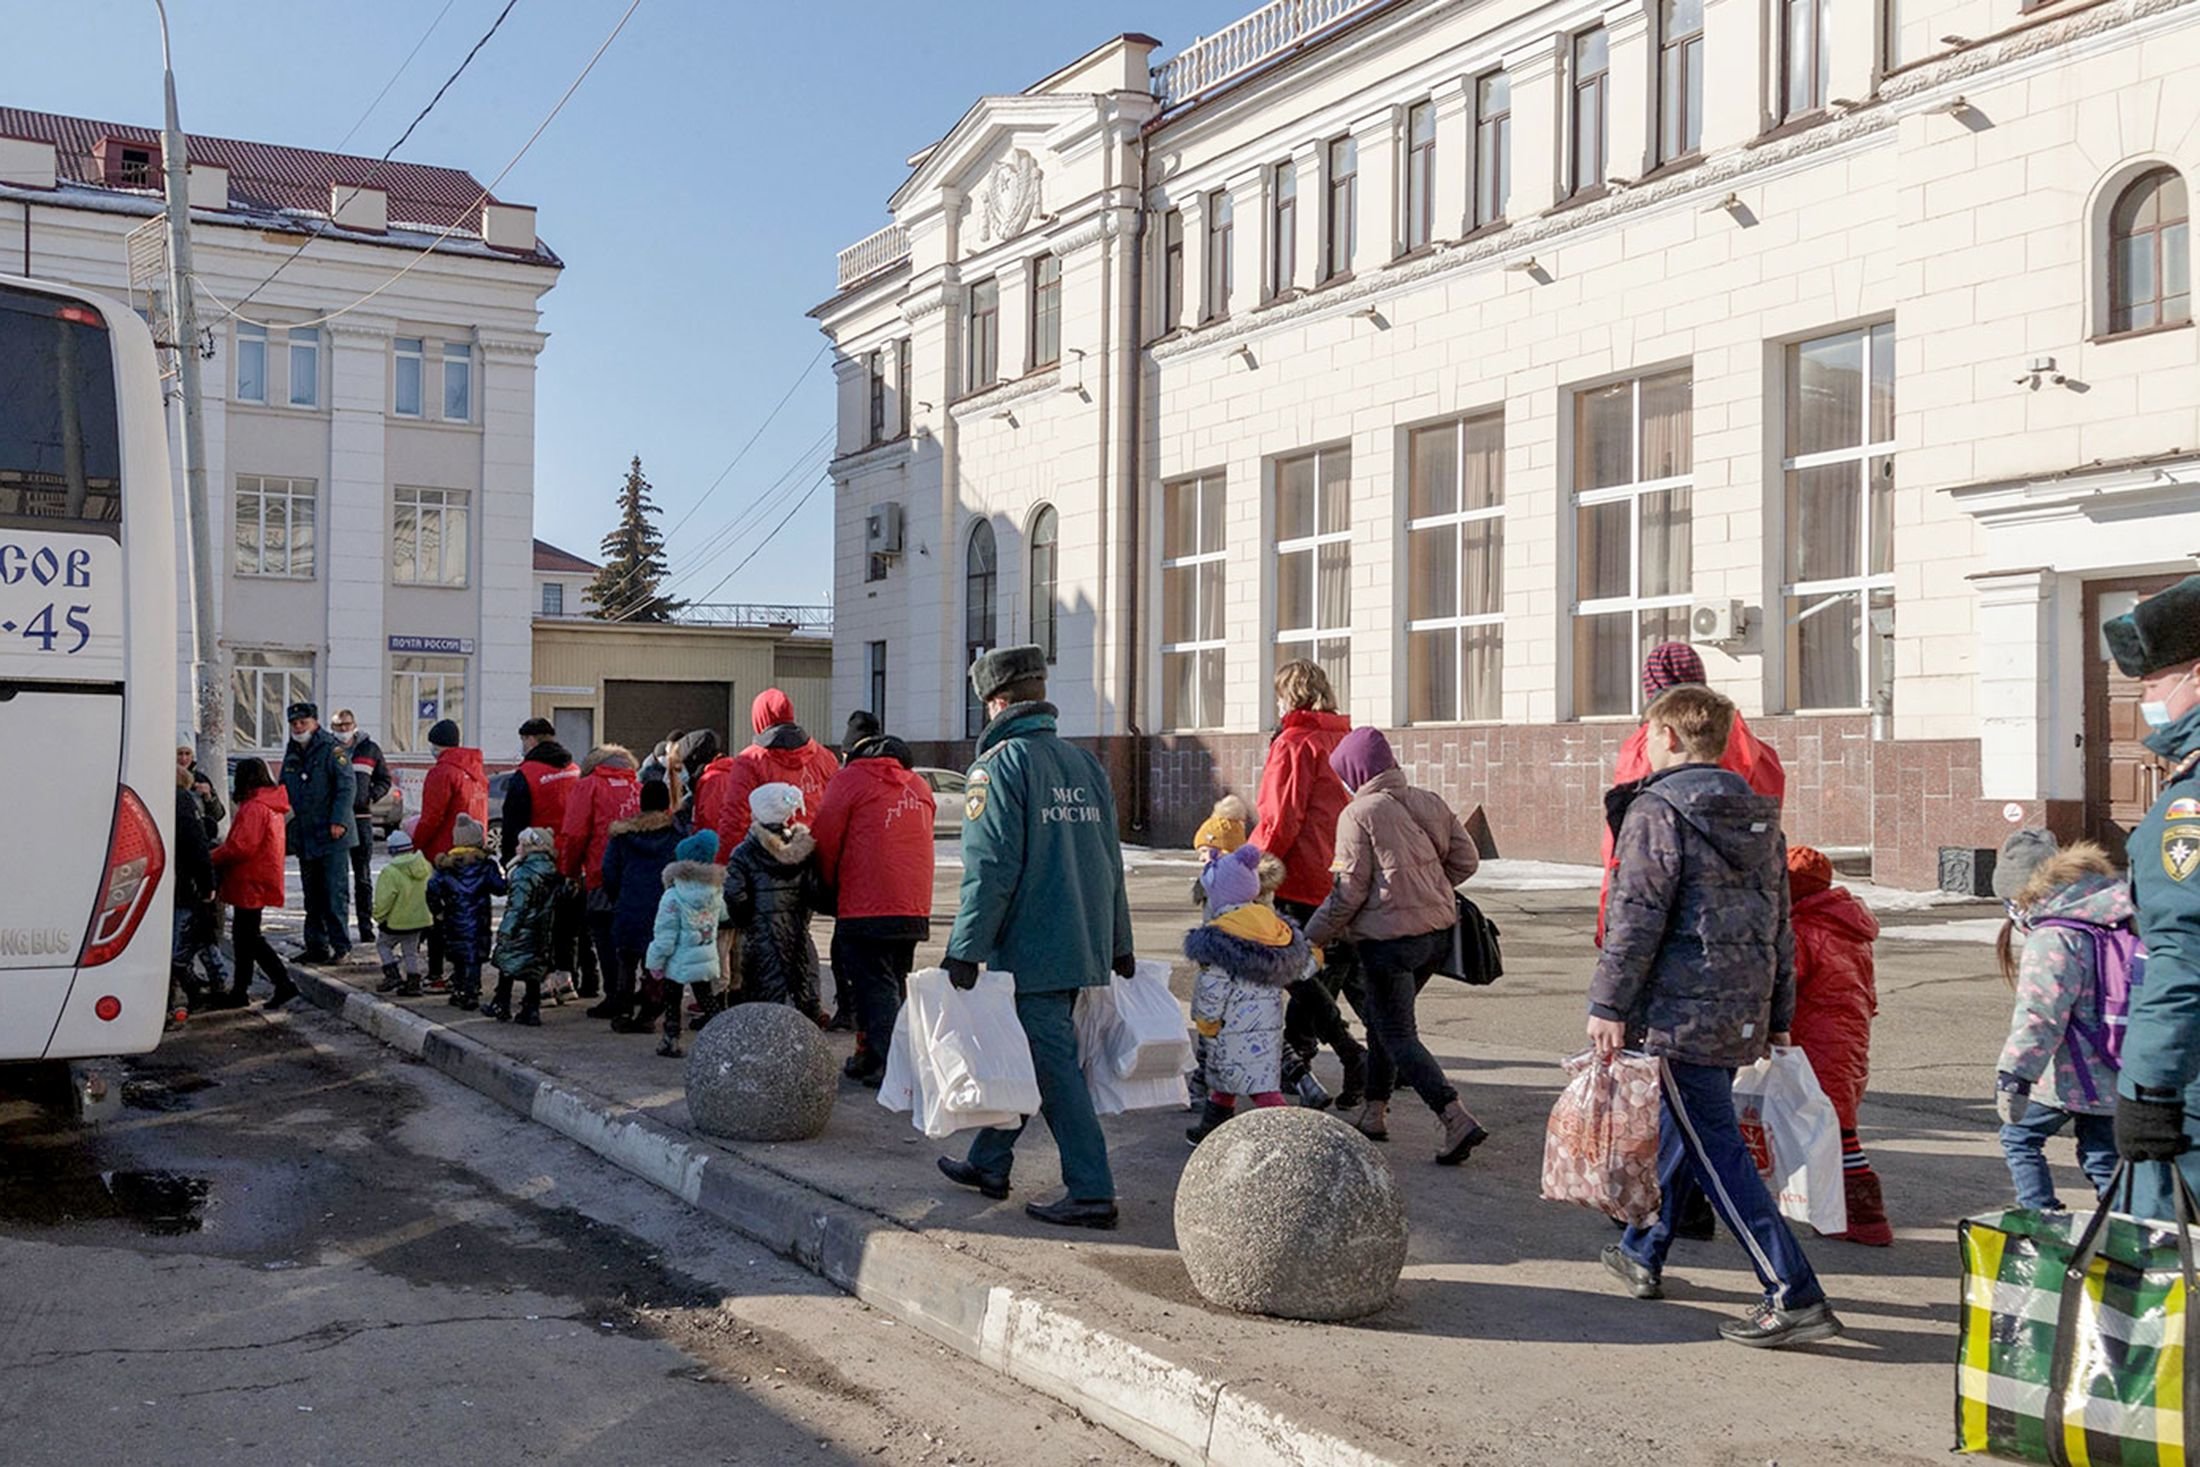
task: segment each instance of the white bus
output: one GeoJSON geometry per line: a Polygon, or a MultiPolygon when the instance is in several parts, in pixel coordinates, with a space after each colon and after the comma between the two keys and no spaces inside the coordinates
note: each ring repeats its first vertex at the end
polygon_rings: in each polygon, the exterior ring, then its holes
{"type": "Polygon", "coordinates": [[[0,274],[0,755],[8,775],[0,801],[0,1062],[78,1059],[149,1051],[163,1033],[171,940],[172,883],[165,880],[175,810],[176,620],[172,492],[161,386],[151,335],[133,311],[111,298],[0,274]]]}

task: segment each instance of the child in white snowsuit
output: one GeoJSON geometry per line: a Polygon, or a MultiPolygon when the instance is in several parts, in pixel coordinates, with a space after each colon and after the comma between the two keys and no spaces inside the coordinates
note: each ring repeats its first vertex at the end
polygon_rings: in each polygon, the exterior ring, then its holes
{"type": "Polygon", "coordinates": [[[1195,1146],[1246,1102],[1260,1106],[1284,1106],[1281,1090],[1286,987],[1311,971],[1312,953],[1302,933],[1261,899],[1260,850],[1248,844],[1208,865],[1200,877],[1208,899],[1209,921],[1185,934],[1183,952],[1200,967],[1192,992],[1193,1027],[1207,1040],[1204,1068],[1208,1094],[1199,1123],[1186,1132],[1195,1146]]]}

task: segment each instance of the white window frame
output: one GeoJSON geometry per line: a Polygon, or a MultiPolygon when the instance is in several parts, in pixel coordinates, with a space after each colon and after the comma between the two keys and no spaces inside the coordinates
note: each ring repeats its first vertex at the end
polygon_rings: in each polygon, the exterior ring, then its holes
{"type": "Polygon", "coordinates": [[[233,716],[239,701],[237,690],[240,679],[250,681],[253,690],[246,705],[255,710],[255,726],[259,710],[270,707],[278,709],[276,727],[270,730],[256,727],[248,732],[267,741],[251,741],[246,728],[232,716],[230,751],[242,754],[275,754],[283,750],[288,739],[287,721],[282,717],[292,703],[313,700],[315,684],[312,654],[281,649],[239,648],[232,652],[230,699],[233,716]],[[270,677],[284,680],[272,705],[267,701],[265,684],[270,677]]]}
{"type": "Polygon", "coordinates": [[[470,562],[474,539],[471,517],[471,494],[469,490],[416,486],[397,486],[393,499],[391,573],[394,584],[439,588],[462,589],[470,585],[470,562]],[[410,506],[414,513],[414,574],[403,575],[397,552],[396,512],[410,506]],[[435,539],[440,575],[430,576],[420,573],[421,522],[431,510],[441,517],[435,539]],[[463,546],[453,579],[447,521],[454,512],[466,526],[463,546]]]}
{"type": "MultiPolygon", "coordinates": [[[[1218,593],[1227,601],[1228,566],[1226,556],[1228,525],[1225,517],[1220,543],[1210,549],[1198,549],[1173,557],[1164,554],[1160,564],[1164,574],[1156,580],[1157,591],[1165,595],[1166,573],[1171,570],[1188,570],[1193,581],[1193,607],[1191,625],[1196,630],[1205,620],[1206,608],[1200,597],[1198,566],[1221,564],[1224,585],[1218,593]]],[[[1228,489],[1226,472],[1220,469],[1169,481],[1162,489],[1164,506],[1168,491],[1190,485],[1195,496],[1193,510],[1194,542],[1197,547],[1200,527],[1205,523],[1205,501],[1210,492],[1221,495],[1227,513],[1228,489]]],[[[1197,657],[1211,652],[1223,658],[1226,685],[1228,662],[1228,640],[1227,636],[1160,643],[1161,667],[1166,669],[1168,657],[1176,653],[1197,657]]],[[[1156,723],[1169,732],[1221,728],[1226,713],[1222,707],[1206,708],[1200,696],[1201,683],[1194,677],[1194,698],[1202,703],[1193,722],[1167,724],[1163,708],[1156,707],[1156,723]]],[[[1166,619],[1157,614],[1154,626],[1161,627],[1166,619]]]]}
{"type": "Polygon", "coordinates": [[[1401,212],[1400,242],[1406,254],[1431,248],[1437,237],[1435,210],[1436,171],[1440,156],[1435,100],[1425,98],[1406,107],[1403,143],[1403,175],[1399,192],[1401,212]],[[1416,123],[1426,118],[1427,141],[1416,141],[1416,123]]]}
{"type": "Polygon", "coordinates": [[[392,414],[396,416],[420,418],[425,417],[425,341],[420,338],[393,338],[392,414]],[[413,405],[409,411],[405,405],[404,392],[408,365],[411,369],[413,405]]]}
{"type": "Polygon", "coordinates": [[[466,342],[445,340],[441,343],[442,381],[442,421],[470,424],[474,419],[476,378],[472,345],[466,342]],[[454,366],[457,370],[464,396],[461,412],[454,413],[450,410],[454,366]]]}
{"type": "Polygon", "coordinates": [[[1471,162],[1474,189],[1473,224],[1476,230],[1504,222],[1507,217],[1511,179],[1511,114],[1509,75],[1501,68],[1477,75],[1473,83],[1474,127],[1474,148],[1471,162]],[[1500,82],[1506,87],[1504,105],[1489,107],[1493,85],[1500,82]]]}
{"type": "MultiPolygon", "coordinates": [[[[1575,596],[1567,645],[1574,646],[1580,621],[1596,616],[1629,613],[1630,647],[1640,653],[1644,612],[1689,608],[1693,589],[1653,596],[1642,595],[1642,500],[1650,494],[1682,489],[1691,493],[1690,530],[1693,534],[1693,451],[1689,474],[1641,480],[1642,388],[1645,381],[1674,375],[1676,370],[1686,371],[1693,389],[1693,367],[1644,371],[1625,381],[1630,390],[1630,482],[1589,490],[1574,490],[1569,497],[1569,529],[1573,552],[1568,558],[1567,571],[1575,596]],[[1629,503],[1629,595],[1579,600],[1579,509],[1622,501],[1629,503]]],[[[1575,706],[1575,718],[1639,717],[1643,703],[1638,679],[1630,679],[1630,708],[1589,714],[1575,706]]],[[[1582,396],[1618,384],[1605,383],[1569,389],[1577,424],[1582,396]]],[[[1578,669],[1568,692],[1576,703],[1580,702],[1578,669]]],[[[1693,399],[1691,394],[1689,433],[1693,437],[1693,399]]],[[[1578,481],[1583,466],[1576,461],[1573,474],[1578,481]]],[[[1691,546],[1690,569],[1693,583],[1693,552],[1691,546]]]]}
{"type": "MultiPolygon", "coordinates": [[[[1465,435],[1470,425],[1494,420],[1499,432],[1497,504],[1472,511],[1463,507],[1450,513],[1406,518],[1406,607],[1412,607],[1412,535],[1451,527],[1459,572],[1455,578],[1455,597],[1463,598],[1465,591],[1465,534],[1467,525],[1505,519],[1503,426],[1504,414],[1502,407],[1463,415],[1446,423],[1427,424],[1407,431],[1406,474],[1412,475],[1411,439],[1419,434],[1448,427],[1454,435],[1454,463],[1460,486],[1460,504],[1464,506],[1465,435]]],[[[1454,678],[1462,702],[1451,715],[1414,719],[1408,682],[1406,723],[1428,725],[1496,722],[1502,719],[1503,637],[1499,643],[1499,707],[1485,715],[1469,716],[1464,706],[1466,637],[1457,638],[1454,678]]],[[[1498,611],[1472,614],[1456,609],[1452,615],[1426,618],[1407,617],[1404,626],[1410,640],[1411,633],[1505,626],[1501,579],[1498,611]]],[[[1505,544],[1501,523],[1498,552],[1501,578],[1505,544]]],[[[1410,477],[1405,504],[1411,509],[1410,477]]]]}
{"type": "Polygon", "coordinates": [[[288,376],[285,401],[289,407],[312,410],[320,407],[320,366],[322,355],[319,327],[288,327],[285,332],[288,376]],[[300,396],[301,381],[307,385],[306,395],[300,396]]]}
{"type": "MultiPolygon", "coordinates": [[[[1895,458],[1895,439],[1891,437],[1850,447],[1782,457],[1778,483],[1782,582],[1780,603],[1784,629],[1789,633],[1804,620],[1837,606],[1844,597],[1855,596],[1859,601],[1858,682],[1864,701],[1854,705],[1802,705],[1798,694],[1801,684],[1800,649],[1784,636],[1783,706],[1796,713],[1854,712],[1875,706],[1873,600],[1882,593],[1891,601],[1896,587],[1891,555],[1887,571],[1874,573],[1870,570],[1874,530],[1870,476],[1873,461],[1895,458]],[[1786,512],[1788,476],[1794,471],[1853,463],[1858,471],[1859,514],[1858,575],[1791,582],[1786,512]],[[1791,602],[1810,601],[1798,612],[1789,612],[1791,602]]],[[[1851,335],[1861,336],[1862,436],[1871,439],[1872,417],[1870,397],[1874,363],[1874,335],[1882,326],[1890,329],[1884,351],[1894,353],[1893,322],[1882,321],[1789,342],[1783,352],[1783,449],[1799,426],[1785,419],[1787,397],[1803,346],[1851,335]]]]}
{"type": "Polygon", "coordinates": [[[265,405],[268,401],[268,369],[269,365],[268,334],[264,327],[251,322],[239,320],[236,327],[236,348],[235,401],[265,405]],[[245,388],[244,364],[249,354],[257,357],[258,395],[248,395],[245,388]]]}
{"type": "Polygon", "coordinates": [[[1228,190],[1218,189],[1208,194],[1204,225],[1206,233],[1202,321],[1210,322],[1226,318],[1230,310],[1230,298],[1234,285],[1234,204],[1228,190]]]}
{"type": "Polygon", "coordinates": [[[1318,647],[1325,642],[1344,642],[1346,663],[1341,667],[1325,667],[1333,683],[1348,682],[1352,634],[1352,596],[1346,596],[1346,623],[1342,628],[1321,626],[1320,550],[1326,545],[1344,545],[1346,552],[1346,576],[1349,587],[1351,564],[1351,445],[1339,444],[1281,456],[1271,463],[1270,514],[1274,514],[1280,497],[1282,476],[1287,466],[1310,459],[1314,466],[1313,534],[1283,539],[1278,526],[1273,552],[1279,575],[1284,555],[1306,551],[1312,557],[1314,572],[1310,609],[1314,624],[1305,628],[1284,629],[1280,623],[1280,585],[1276,599],[1274,642],[1280,654],[1286,647],[1301,649],[1293,654],[1321,664],[1318,647]],[[1346,497],[1346,523],[1343,529],[1323,532],[1322,524],[1323,460],[1338,453],[1345,456],[1348,468],[1341,488],[1346,497]]]}
{"type": "Polygon", "coordinates": [[[391,656],[391,702],[389,726],[389,752],[404,754],[424,754],[430,752],[426,734],[437,720],[448,718],[465,727],[467,708],[468,659],[461,656],[399,654],[391,656]],[[421,691],[432,684],[436,688],[437,718],[432,720],[416,718],[421,691]],[[450,695],[455,686],[456,699],[450,695]]]}
{"type": "Polygon", "coordinates": [[[541,584],[541,600],[540,604],[541,616],[553,618],[561,618],[565,615],[564,594],[565,588],[564,583],[556,581],[547,581],[541,584]],[[554,598],[556,603],[555,608],[551,605],[554,598]]]}
{"type": "Polygon", "coordinates": [[[235,555],[235,573],[241,578],[264,579],[314,580],[317,575],[318,546],[317,485],[315,480],[275,476],[239,474],[236,479],[232,505],[232,548],[235,555]],[[256,501],[257,544],[252,566],[248,569],[234,532],[242,525],[241,505],[248,497],[256,501]],[[278,569],[268,570],[269,552],[267,532],[269,504],[281,503],[284,522],[283,566],[278,569]],[[314,535],[303,568],[299,568],[295,531],[300,504],[304,507],[304,520],[314,535]]]}

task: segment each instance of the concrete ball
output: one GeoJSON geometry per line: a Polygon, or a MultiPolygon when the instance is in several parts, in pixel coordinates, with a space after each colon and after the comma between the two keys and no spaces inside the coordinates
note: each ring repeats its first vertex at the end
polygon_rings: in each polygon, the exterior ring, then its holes
{"type": "Polygon", "coordinates": [[[838,1066],[816,1023],[789,1006],[765,1001],[737,1005],[715,1016],[693,1040],[684,1072],[689,1115],[699,1131],[745,1141],[807,1140],[821,1134],[829,1119],[837,1089],[838,1066]]]}
{"type": "Polygon", "coordinates": [[[1403,1200],[1389,1168],[1375,1145],[1343,1121],[1324,1113],[1293,1107],[1259,1108],[1231,1119],[1201,1142],[1180,1178],[1173,1217],[1180,1253],[1196,1289],[1211,1302],[1245,1312],[1316,1321],[1352,1320],[1389,1304],[1406,1257],[1407,1229],[1403,1200]]]}

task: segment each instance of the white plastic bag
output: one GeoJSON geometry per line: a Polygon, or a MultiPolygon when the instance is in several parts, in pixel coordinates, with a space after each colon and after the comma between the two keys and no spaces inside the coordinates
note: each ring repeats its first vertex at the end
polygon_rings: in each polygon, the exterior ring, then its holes
{"type": "Polygon", "coordinates": [[[1103,1067],[1087,1067],[1084,1072],[1096,1114],[1111,1115],[1134,1111],[1162,1109],[1184,1110],[1190,1102],[1185,1075],[1126,1080],[1115,1077],[1103,1067]]]}
{"type": "Polygon", "coordinates": [[[1116,977],[1108,985],[1081,989],[1074,1012],[1081,1067],[1097,1114],[1108,1115],[1151,1109],[1182,1109],[1190,1103],[1184,1076],[1197,1062],[1181,1010],[1167,988],[1168,964],[1142,961],[1133,983],[1145,991],[1131,1000],[1135,1009],[1143,1005],[1141,1022],[1159,1038],[1158,1006],[1149,1002],[1155,987],[1167,1001],[1181,1055],[1173,1054],[1161,1043],[1135,1067],[1161,1072],[1126,1078],[1117,1073],[1116,1055],[1123,1052],[1138,1053],[1137,1039],[1126,1035],[1118,996],[1126,981],[1116,977]]]}
{"type": "Polygon", "coordinates": [[[1039,1109],[1039,1092],[1027,1040],[1015,1011],[1013,979],[1007,973],[985,972],[971,991],[954,988],[943,969],[926,969],[912,975],[888,1059],[879,1099],[888,1109],[909,1109],[916,1127],[935,1140],[971,1128],[1014,1126],[1039,1109]]]}
{"type": "Polygon", "coordinates": [[[1741,1132],[1782,1215],[1807,1224],[1825,1236],[1847,1232],[1847,1219],[1839,1121],[1804,1052],[1798,1047],[1775,1047],[1768,1058],[1738,1073],[1732,1091],[1741,1132]]]}

